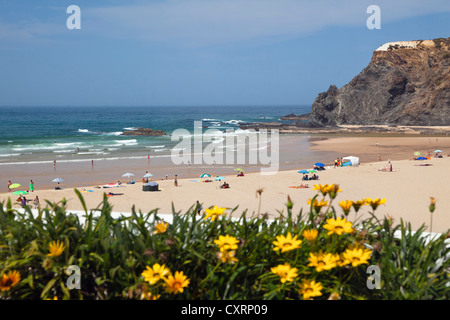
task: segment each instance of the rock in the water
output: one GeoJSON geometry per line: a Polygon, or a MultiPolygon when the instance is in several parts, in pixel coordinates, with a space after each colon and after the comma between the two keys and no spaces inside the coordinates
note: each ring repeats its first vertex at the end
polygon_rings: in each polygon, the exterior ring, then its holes
{"type": "Polygon", "coordinates": [[[142,128],[140,127],[135,130],[124,131],[122,134],[123,135],[142,136],[163,136],[167,134],[164,131],[160,130],[155,130],[148,128],[142,128]]]}

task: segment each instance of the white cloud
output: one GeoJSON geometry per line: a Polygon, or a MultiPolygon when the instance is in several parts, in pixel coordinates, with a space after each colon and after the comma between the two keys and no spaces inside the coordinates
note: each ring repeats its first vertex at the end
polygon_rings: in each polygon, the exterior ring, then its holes
{"type": "MultiPolygon", "coordinates": [[[[365,27],[368,16],[366,10],[368,6],[374,4],[380,6],[382,24],[407,18],[441,12],[450,12],[450,1],[446,0],[319,0],[315,1],[311,0],[162,0],[160,1],[139,1],[138,3],[119,6],[107,6],[95,7],[91,3],[88,7],[80,4],[81,10],[82,30],[87,35],[118,38],[132,38],[178,45],[200,46],[218,43],[229,43],[247,41],[263,41],[301,36],[324,28],[336,26],[360,26],[365,27]]],[[[54,16],[52,22],[36,16],[31,20],[5,24],[0,22],[0,38],[21,39],[40,39],[61,34],[65,31],[65,22],[68,15],[60,7],[56,9],[48,7],[63,17],[54,16]]]]}
{"type": "Polygon", "coordinates": [[[95,21],[92,26],[112,35],[140,38],[153,41],[158,41],[176,44],[204,45],[215,43],[223,43],[252,40],[260,40],[265,38],[298,36],[319,30],[328,27],[336,26],[359,25],[364,26],[369,15],[365,11],[370,4],[380,5],[382,16],[382,24],[410,17],[439,12],[450,12],[450,0],[440,0],[420,1],[414,0],[378,1],[344,0],[339,1],[331,0],[314,1],[302,0],[170,0],[144,5],[134,5],[89,9],[88,15],[92,17],[95,21]]]}

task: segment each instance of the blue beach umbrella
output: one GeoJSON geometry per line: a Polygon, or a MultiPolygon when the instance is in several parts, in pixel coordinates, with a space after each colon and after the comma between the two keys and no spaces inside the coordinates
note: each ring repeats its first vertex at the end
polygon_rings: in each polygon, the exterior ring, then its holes
{"type": "Polygon", "coordinates": [[[427,160],[427,158],[425,157],[419,157],[415,160],[427,160]]]}
{"type": "Polygon", "coordinates": [[[200,178],[211,177],[211,175],[209,174],[205,173],[201,175],[200,178]]]}
{"type": "Polygon", "coordinates": [[[322,163],[315,163],[314,165],[318,167],[323,167],[326,165],[322,163]]]}
{"type": "Polygon", "coordinates": [[[303,169],[301,170],[299,170],[298,173],[301,173],[306,174],[309,172],[307,170],[303,169]]]}
{"type": "Polygon", "coordinates": [[[53,182],[57,182],[57,183],[65,181],[61,178],[56,178],[51,181],[53,182]]]}
{"type": "Polygon", "coordinates": [[[215,181],[220,181],[225,179],[225,177],[221,176],[217,176],[215,179],[215,181]]]}
{"type": "Polygon", "coordinates": [[[146,174],[142,177],[147,178],[153,176],[153,174],[149,173],[146,174]]]}

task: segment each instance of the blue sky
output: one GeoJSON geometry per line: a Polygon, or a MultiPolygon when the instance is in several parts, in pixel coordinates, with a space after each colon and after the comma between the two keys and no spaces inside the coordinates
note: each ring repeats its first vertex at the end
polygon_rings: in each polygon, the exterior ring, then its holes
{"type": "Polygon", "coordinates": [[[13,1],[0,0],[0,106],[97,106],[152,105],[156,106],[297,105],[311,105],[318,94],[327,90],[331,83],[340,87],[346,84],[369,63],[374,50],[384,43],[392,41],[430,39],[449,36],[450,24],[450,0],[419,1],[415,0],[378,1],[352,0],[221,0],[97,1],[33,0],[13,1]],[[70,15],[65,11],[69,5],[78,5],[81,10],[81,30],[69,30],[65,24],[70,15]],[[365,24],[370,15],[366,12],[368,5],[378,5],[381,10],[381,29],[369,30],[365,24]]]}

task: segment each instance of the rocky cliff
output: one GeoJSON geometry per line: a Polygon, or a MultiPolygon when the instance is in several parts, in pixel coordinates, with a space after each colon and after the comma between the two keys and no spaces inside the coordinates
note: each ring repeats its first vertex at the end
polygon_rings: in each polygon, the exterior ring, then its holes
{"type": "Polygon", "coordinates": [[[341,125],[389,125],[432,126],[450,126],[450,38],[442,38],[433,40],[419,41],[396,42],[383,45],[374,52],[369,65],[347,84],[339,89],[332,84],[327,91],[319,94],[312,106],[308,121],[310,125],[332,126],[341,125]]]}

